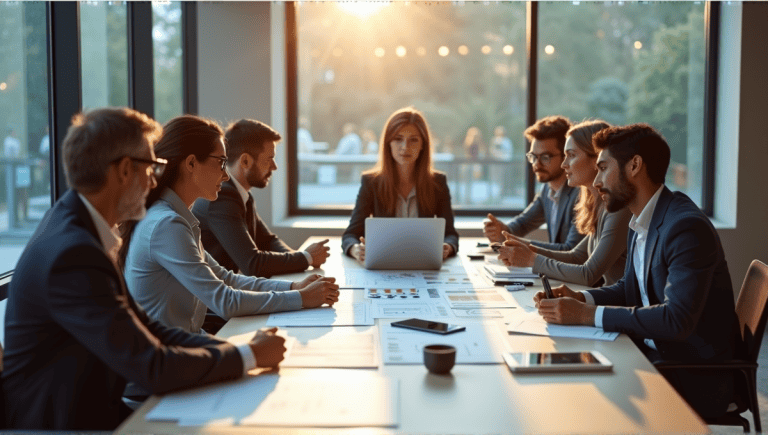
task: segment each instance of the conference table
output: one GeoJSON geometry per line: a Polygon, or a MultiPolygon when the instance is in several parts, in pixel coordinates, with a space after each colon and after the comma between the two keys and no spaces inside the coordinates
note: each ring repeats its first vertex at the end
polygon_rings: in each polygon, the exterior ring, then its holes
{"type": "MultiPolygon", "coordinates": [[[[280,368],[279,376],[308,376],[320,379],[364,380],[371,377],[385,377],[399,382],[399,421],[396,427],[312,428],[223,425],[180,426],[174,421],[146,421],[146,415],[162,398],[152,395],[115,433],[223,434],[236,433],[280,434],[285,433],[428,433],[451,434],[520,433],[579,433],[588,434],[611,433],[709,433],[708,427],[655,369],[627,336],[622,334],[614,342],[506,333],[500,336],[510,350],[516,352],[558,352],[599,351],[613,363],[613,371],[584,373],[513,374],[505,364],[456,364],[449,375],[433,375],[422,365],[388,365],[380,361],[377,369],[305,368],[280,368]]],[[[363,268],[358,262],[341,254],[339,237],[330,237],[331,255],[322,269],[274,277],[280,279],[298,280],[310,273],[321,273],[327,276],[343,277],[346,271],[363,268]]],[[[477,279],[483,260],[470,260],[466,254],[476,249],[479,238],[461,238],[459,254],[445,262],[444,267],[463,268],[477,279]]],[[[225,339],[265,327],[269,315],[256,315],[230,319],[217,335],[225,339]]],[[[331,327],[297,328],[284,328],[288,335],[300,339],[322,336],[331,327]]],[[[528,299],[541,289],[539,284],[515,294],[516,298],[528,299]]],[[[377,319],[374,327],[351,327],[363,333],[392,319],[377,319]]],[[[303,246],[316,242],[324,237],[311,237],[303,246]]],[[[260,368],[250,372],[249,376],[259,376],[260,368]]],[[[362,292],[362,290],[340,290],[344,292],[362,292]]],[[[568,285],[577,290],[585,287],[568,285]]],[[[552,280],[552,286],[561,284],[552,280]]]]}

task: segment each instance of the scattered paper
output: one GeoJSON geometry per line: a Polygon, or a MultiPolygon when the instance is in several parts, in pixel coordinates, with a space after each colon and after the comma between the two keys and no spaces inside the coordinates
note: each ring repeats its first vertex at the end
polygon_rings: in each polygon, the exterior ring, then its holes
{"type": "Polygon", "coordinates": [[[565,325],[549,324],[540,316],[536,312],[529,315],[523,316],[510,323],[506,329],[510,332],[544,336],[574,338],[604,341],[614,341],[618,336],[619,332],[607,332],[600,328],[576,325],[565,325]]]}
{"type": "Polygon", "coordinates": [[[350,304],[336,304],[332,307],[325,307],[286,312],[275,313],[271,313],[266,323],[267,326],[289,327],[296,326],[341,326],[374,325],[374,320],[371,314],[370,304],[366,302],[358,302],[350,304]]]}
{"type": "Polygon", "coordinates": [[[436,300],[421,302],[410,302],[394,300],[373,301],[371,308],[373,318],[394,318],[398,319],[411,318],[433,319],[434,320],[450,318],[454,317],[446,303],[441,300],[436,300]]]}
{"type": "Polygon", "coordinates": [[[463,289],[440,289],[440,292],[451,307],[455,309],[484,308],[514,308],[516,304],[506,291],[500,291],[496,288],[477,289],[471,288],[463,289]]]}

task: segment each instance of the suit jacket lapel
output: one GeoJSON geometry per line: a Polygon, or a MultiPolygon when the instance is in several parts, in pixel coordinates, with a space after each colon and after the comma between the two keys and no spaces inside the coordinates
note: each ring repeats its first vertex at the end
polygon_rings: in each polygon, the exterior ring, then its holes
{"type": "MultiPolygon", "coordinates": [[[[556,217],[554,230],[552,235],[551,235],[553,243],[556,240],[557,236],[560,232],[562,225],[563,227],[564,216],[567,210],[567,206],[570,200],[570,195],[575,189],[571,187],[566,184],[562,187],[562,191],[558,201],[557,215],[556,217]]],[[[563,233],[567,235],[568,230],[563,233]]],[[[561,242],[565,242],[564,238],[561,242]]]]}
{"type": "Polygon", "coordinates": [[[650,273],[651,267],[651,263],[659,237],[659,227],[663,224],[667,209],[672,198],[671,191],[665,187],[662,192],[656,205],[648,232],[645,250],[645,276],[646,288],[648,292],[649,300],[652,296],[652,289],[654,289],[652,285],[650,273]]]}
{"type": "Polygon", "coordinates": [[[633,292],[625,292],[630,295],[635,299],[627,301],[629,306],[635,306],[640,304],[641,298],[640,290],[634,265],[634,257],[637,235],[634,231],[630,230],[631,234],[632,234],[629,248],[627,253],[627,257],[626,261],[629,266],[627,275],[625,278],[625,286],[631,285],[633,292]]]}

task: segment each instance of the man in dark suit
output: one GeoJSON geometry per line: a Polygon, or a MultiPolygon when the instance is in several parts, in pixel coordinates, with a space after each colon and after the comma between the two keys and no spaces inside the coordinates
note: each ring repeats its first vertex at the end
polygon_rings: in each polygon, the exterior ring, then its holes
{"type": "MultiPolygon", "coordinates": [[[[540,313],[548,323],[595,325],[606,330],[630,334],[651,361],[678,361],[690,363],[720,362],[730,359],[737,343],[738,324],[734,309],[734,297],[730,275],[718,234],[706,215],[683,193],[671,191],[663,185],[670,158],[670,150],[664,138],[647,124],[636,124],[624,127],[613,127],[594,134],[593,143],[600,152],[597,163],[598,173],[593,185],[599,190],[609,213],[627,206],[633,212],[628,239],[628,255],[624,277],[614,285],[584,292],[575,292],[564,286],[554,289],[556,299],[546,299],[541,292],[535,297],[540,313]]],[[[733,380],[731,376],[699,370],[680,372],[667,379],[703,417],[716,417],[724,413],[732,396],[733,380]]]]}
{"type": "Polygon", "coordinates": [[[247,345],[236,347],[214,337],[192,334],[151,321],[129,296],[115,260],[121,240],[116,231],[116,223],[130,219],[141,219],[145,213],[145,198],[164,168],[165,162],[155,158],[152,144],[161,132],[160,125],[144,114],[125,108],[97,109],[75,117],[63,144],[64,169],[70,190],[47,212],[20,258],[10,285],[5,322],[5,342],[3,392],[6,404],[6,421],[9,427],[22,429],[89,430],[113,430],[130,412],[120,399],[127,381],[133,381],[154,394],[242,376],[249,368],[275,366],[283,359],[283,339],[270,330],[259,331],[247,345]]]}
{"type": "Polygon", "coordinates": [[[515,236],[523,237],[538,228],[546,221],[549,242],[519,240],[551,250],[570,250],[580,242],[584,235],[579,233],[574,222],[574,206],[579,197],[580,189],[568,186],[564,170],[560,167],[563,161],[566,136],[571,124],[567,118],[559,116],[549,116],[539,120],[525,130],[525,136],[531,143],[530,151],[526,155],[539,182],[544,184],[539,192],[525,210],[506,225],[489,213],[488,218],[484,223],[484,235],[492,242],[503,243],[505,239],[501,232],[505,231],[515,236]]]}
{"type": "Polygon", "coordinates": [[[225,132],[230,180],[223,183],[217,201],[198,200],[193,207],[193,213],[200,222],[201,237],[204,248],[224,267],[251,276],[269,277],[273,275],[305,271],[310,266],[319,267],[325,262],[329,254],[329,249],[325,244],[328,240],[312,244],[304,251],[294,251],[268,228],[259,216],[249,190],[253,187],[262,188],[266,187],[273,171],[277,169],[275,161],[276,144],[281,140],[280,134],[262,122],[244,119],[230,125],[225,132]]]}

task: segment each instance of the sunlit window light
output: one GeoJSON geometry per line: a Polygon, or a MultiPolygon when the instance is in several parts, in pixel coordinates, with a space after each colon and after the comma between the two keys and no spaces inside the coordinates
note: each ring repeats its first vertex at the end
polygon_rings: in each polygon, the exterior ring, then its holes
{"type": "Polygon", "coordinates": [[[514,53],[514,47],[511,45],[505,45],[503,48],[503,53],[507,55],[510,55],[514,53]]]}
{"type": "Polygon", "coordinates": [[[340,1],[335,4],[342,10],[361,19],[365,19],[379,12],[380,10],[389,5],[389,2],[383,1],[340,1]]]}
{"type": "Polygon", "coordinates": [[[374,52],[375,56],[380,58],[384,57],[385,53],[385,49],[381,47],[379,47],[374,50],[374,52]]]}
{"type": "Polygon", "coordinates": [[[486,45],[485,45],[481,47],[481,51],[482,53],[487,55],[487,54],[491,53],[492,50],[490,46],[486,45]]]}
{"type": "Polygon", "coordinates": [[[343,49],[339,47],[337,47],[333,49],[332,53],[334,57],[341,57],[343,54],[343,49]]]}
{"type": "Polygon", "coordinates": [[[446,46],[441,46],[440,48],[439,46],[438,53],[439,55],[444,57],[448,55],[450,52],[449,48],[446,46]]]}
{"type": "Polygon", "coordinates": [[[545,48],[545,53],[549,55],[552,55],[555,51],[555,49],[553,45],[547,45],[545,48]]]}
{"type": "Polygon", "coordinates": [[[642,49],[643,45],[642,42],[639,41],[635,41],[634,44],[635,49],[639,50],[642,49]]]}
{"type": "Polygon", "coordinates": [[[3,82],[1,83],[0,84],[0,91],[3,91],[7,89],[7,83],[3,82]]]}
{"type": "Polygon", "coordinates": [[[405,57],[407,53],[407,51],[405,47],[403,46],[398,46],[395,51],[395,53],[397,56],[398,57],[405,57]]]}
{"type": "Polygon", "coordinates": [[[416,49],[417,56],[425,56],[427,52],[426,48],[422,46],[421,46],[416,49]]]}
{"type": "Polygon", "coordinates": [[[469,50],[467,46],[466,45],[462,45],[458,47],[458,50],[457,50],[460,55],[467,55],[469,52],[469,50]]]}

